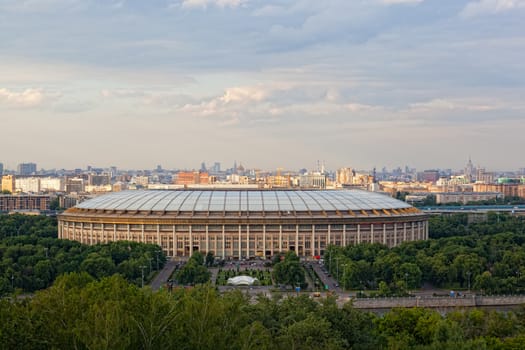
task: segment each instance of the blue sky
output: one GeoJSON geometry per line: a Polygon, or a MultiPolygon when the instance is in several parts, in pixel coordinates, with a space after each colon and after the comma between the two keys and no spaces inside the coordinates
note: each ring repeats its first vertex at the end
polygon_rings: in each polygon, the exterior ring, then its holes
{"type": "Polygon", "coordinates": [[[525,24],[525,0],[294,0],[148,0],[0,0],[0,120],[2,129],[0,161],[13,169],[19,161],[35,161],[43,168],[117,165],[122,168],[151,168],[160,163],[165,167],[198,168],[201,161],[219,161],[226,165],[242,161],[245,166],[261,168],[314,168],[319,159],[332,169],[348,166],[364,169],[410,165],[419,168],[462,168],[470,155],[475,163],[490,169],[516,169],[525,166],[521,150],[525,147],[525,24]]]}

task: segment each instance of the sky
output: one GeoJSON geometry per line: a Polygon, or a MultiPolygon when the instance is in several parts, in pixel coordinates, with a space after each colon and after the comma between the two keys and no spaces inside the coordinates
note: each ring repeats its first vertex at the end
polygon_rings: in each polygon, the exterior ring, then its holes
{"type": "Polygon", "coordinates": [[[200,168],[201,163],[221,162],[223,169],[240,162],[247,168],[315,169],[319,160],[331,169],[347,166],[359,169],[404,167],[461,169],[471,156],[473,163],[494,170],[514,170],[525,167],[525,0],[64,0],[0,0],[0,162],[12,170],[20,162],[36,162],[39,168],[74,168],[87,166],[151,169],[159,164],[166,168],[200,168]]]}

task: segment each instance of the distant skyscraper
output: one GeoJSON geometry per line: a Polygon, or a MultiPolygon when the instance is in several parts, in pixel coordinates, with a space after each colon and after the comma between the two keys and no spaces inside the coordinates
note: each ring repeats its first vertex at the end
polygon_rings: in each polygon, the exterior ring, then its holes
{"type": "Polygon", "coordinates": [[[35,174],[37,170],[36,169],[37,167],[35,163],[22,163],[18,165],[18,175],[26,176],[29,175],[35,174]]]}
{"type": "Polygon", "coordinates": [[[0,163],[0,176],[3,175],[3,163],[0,163]]]}
{"type": "Polygon", "coordinates": [[[469,159],[464,171],[465,178],[467,178],[469,182],[471,182],[475,180],[474,175],[475,175],[474,166],[471,160],[470,156],[469,155],[469,159]]]}
{"type": "Polygon", "coordinates": [[[215,162],[213,166],[213,168],[212,172],[217,173],[221,171],[221,167],[220,162],[215,162]]]}

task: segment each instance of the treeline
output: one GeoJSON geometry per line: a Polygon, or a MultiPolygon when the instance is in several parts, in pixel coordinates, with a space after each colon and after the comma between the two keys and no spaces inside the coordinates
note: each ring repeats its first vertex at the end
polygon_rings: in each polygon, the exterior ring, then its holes
{"type": "Polygon", "coordinates": [[[510,215],[505,213],[488,212],[486,221],[469,223],[468,218],[468,214],[462,213],[447,215],[441,215],[431,216],[429,220],[429,238],[436,238],[471,235],[486,235],[507,232],[520,233],[525,234],[525,216],[510,215]]]}
{"type": "Polygon", "coordinates": [[[473,235],[404,243],[392,249],[380,244],[363,244],[344,247],[329,246],[324,258],[332,274],[339,280],[341,285],[349,289],[378,289],[380,295],[404,295],[408,290],[419,287],[426,282],[438,287],[454,289],[458,288],[468,289],[469,287],[483,293],[496,294],[525,293],[525,233],[501,233],[490,235],[473,235]]]}
{"type": "MultiPolygon", "coordinates": [[[[443,203],[437,203],[435,195],[429,194],[423,201],[419,202],[413,202],[414,206],[419,207],[430,207],[441,206],[454,206],[477,205],[520,205],[525,204],[525,199],[520,197],[515,196],[502,198],[496,198],[487,200],[473,201],[469,201],[466,203],[459,202],[443,203]]],[[[395,198],[404,201],[406,200],[406,196],[411,193],[405,192],[401,192],[397,191],[395,198]]]]}
{"type": "Polygon", "coordinates": [[[148,288],[142,289],[127,282],[119,275],[97,280],[85,273],[60,276],[52,287],[22,301],[3,299],[0,303],[0,348],[7,349],[253,349],[478,349],[520,349],[525,347],[525,317],[524,311],[500,313],[477,310],[452,312],[443,317],[438,312],[422,309],[396,309],[380,317],[353,309],[351,303],[339,308],[332,297],[319,302],[304,296],[275,299],[260,296],[256,302],[250,301],[247,296],[238,291],[221,295],[210,286],[199,286],[189,290],[180,289],[171,294],[165,291],[153,292],[148,288]]]}
{"type": "Polygon", "coordinates": [[[0,296],[17,291],[24,293],[31,292],[46,288],[51,285],[56,278],[63,273],[85,271],[97,279],[119,273],[129,281],[139,285],[142,281],[142,270],[148,278],[156,269],[164,266],[166,258],[157,245],[128,242],[116,242],[89,246],[73,241],[57,239],[56,219],[42,216],[6,215],[0,215],[0,296]]]}

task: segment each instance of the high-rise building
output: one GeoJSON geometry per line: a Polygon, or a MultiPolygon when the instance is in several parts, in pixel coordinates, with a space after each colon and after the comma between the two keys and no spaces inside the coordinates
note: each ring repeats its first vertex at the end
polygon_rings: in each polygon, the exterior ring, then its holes
{"type": "Polygon", "coordinates": [[[12,193],[14,193],[16,188],[15,185],[15,176],[13,175],[6,175],[2,176],[2,191],[8,191],[12,193]]]}
{"type": "Polygon", "coordinates": [[[111,177],[109,174],[97,175],[90,174],[88,178],[88,184],[94,186],[103,186],[111,184],[111,177]]]}
{"type": "Polygon", "coordinates": [[[17,191],[27,193],[36,193],[40,192],[40,178],[36,177],[20,177],[22,178],[17,178],[15,182],[15,187],[17,191]]]}
{"type": "Polygon", "coordinates": [[[221,171],[221,167],[220,162],[215,162],[212,168],[212,173],[219,173],[221,171]]]}
{"type": "Polygon", "coordinates": [[[336,182],[340,184],[353,184],[353,179],[356,174],[354,170],[352,168],[346,167],[348,168],[341,168],[337,170],[336,175],[336,182]]]}
{"type": "Polygon", "coordinates": [[[474,166],[472,162],[470,156],[469,159],[464,171],[464,174],[466,178],[467,178],[469,182],[473,182],[475,180],[474,176],[476,175],[475,172],[474,166]]]}
{"type": "Polygon", "coordinates": [[[177,174],[177,179],[176,177],[175,183],[179,185],[202,184],[208,184],[209,182],[209,175],[207,172],[193,171],[182,171],[177,174]]]}
{"type": "Polygon", "coordinates": [[[69,193],[81,193],[85,191],[85,183],[84,179],[75,177],[77,178],[68,178],[66,181],[66,192],[69,193]]]}
{"type": "Polygon", "coordinates": [[[3,163],[0,163],[0,176],[3,175],[3,170],[4,166],[3,168],[3,163]]]}
{"type": "Polygon", "coordinates": [[[36,173],[37,169],[37,167],[35,163],[22,163],[18,165],[18,175],[24,176],[37,174],[36,173]]]}
{"type": "Polygon", "coordinates": [[[40,187],[41,191],[63,191],[64,189],[64,182],[62,178],[47,177],[45,178],[41,178],[40,181],[40,187]]]}

